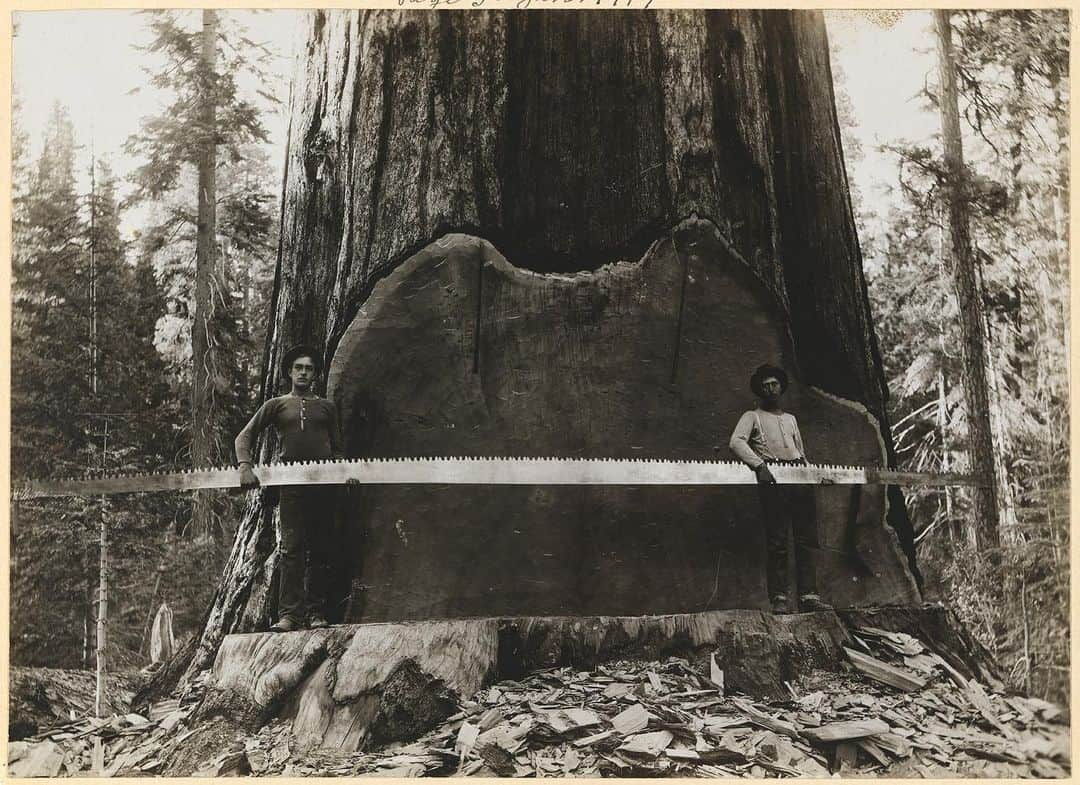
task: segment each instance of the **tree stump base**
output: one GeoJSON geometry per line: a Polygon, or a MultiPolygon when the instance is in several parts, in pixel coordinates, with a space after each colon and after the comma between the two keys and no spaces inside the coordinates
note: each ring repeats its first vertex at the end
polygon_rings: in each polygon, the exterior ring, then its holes
{"type": "Polygon", "coordinates": [[[419,737],[457,711],[457,701],[498,680],[519,678],[537,669],[569,665],[585,669],[615,659],[648,659],[680,656],[689,659],[701,674],[708,674],[711,655],[715,655],[728,689],[758,696],[785,695],[783,683],[812,668],[835,668],[842,659],[842,645],[851,641],[844,626],[833,612],[776,616],[746,609],[660,616],[516,617],[347,625],[284,634],[262,633],[227,636],[219,649],[201,714],[205,717],[222,714],[255,726],[275,717],[290,719],[299,746],[353,749],[419,737]]]}

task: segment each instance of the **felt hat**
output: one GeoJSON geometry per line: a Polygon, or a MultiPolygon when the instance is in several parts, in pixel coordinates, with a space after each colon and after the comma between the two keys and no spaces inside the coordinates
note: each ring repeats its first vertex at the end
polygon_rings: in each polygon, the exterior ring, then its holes
{"type": "Polygon", "coordinates": [[[785,370],[775,365],[766,363],[758,367],[750,378],[750,387],[754,394],[759,396],[763,396],[763,391],[761,385],[764,380],[768,378],[774,378],[779,381],[781,388],[781,393],[787,389],[789,382],[789,378],[785,370]]]}

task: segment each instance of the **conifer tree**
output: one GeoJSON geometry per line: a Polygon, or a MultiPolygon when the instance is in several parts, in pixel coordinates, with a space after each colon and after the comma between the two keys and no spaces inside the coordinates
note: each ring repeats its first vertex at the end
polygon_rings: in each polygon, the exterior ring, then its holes
{"type": "MultiPolygon", "coordinates": [[[[218,464],[229,459],[228,434],[234,423],[236,385],[231,377],[238,366],[236,328],[230,284],[220,259],[217,186],[220,165],[244,160],[244,145],[268,140],[258,105],[239,90],[238,77],[245,72],[261,83],[270,51],[248,39],[235,19],[208,9],[196,21],[190,14],[174,11],[151,11],[149,25],[153,40],[146,50],[163,58],[161,71],[149,71],[151,84],[170,95],[170,103],[161,114],[144,119],[141,131],[128,140],[127,151],[144,161],[135,174],[136,200],[166,200],[170,204],[155,231],[163,246],[173,242],[177,234],[194,229],[194,267],[185,322],[190,359],[186,382],[191,403],[189,460],[196,465],[218,464]]],[[[196,492],[190,532],[203,539],[222,534],[221,514],[215,514],[213,496],[196,492]]]]}

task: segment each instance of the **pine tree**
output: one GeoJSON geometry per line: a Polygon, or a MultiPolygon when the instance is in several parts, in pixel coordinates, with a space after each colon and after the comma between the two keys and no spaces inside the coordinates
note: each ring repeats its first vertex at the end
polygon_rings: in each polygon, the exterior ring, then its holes
{"type": "MultiPolygon", "coordinates": [[[[190,367],[186,380],[191,401],[190,458],[195,465],[217,464],[230,459],[226,433],[233,428],[236,386],[230,378],[238,364],[236,330],[230,284],[219,260],[217,180],[221,163],[242,161],[244,147],[252,142],[265,142],[267,138],[257,105],[238,90],[237,77],[246,71],[261,82],[270,53],[247,38],[239,24],[209,9],[201,14],[201,29],[192,29],[190,16],[174,11],[149,11],[153,41],[146,49],[164,58],[163,69],[151,73],[151,84],[172,96],[172,101],[162,114],[144,119],[142,131],[128,140],[127,151],[147,161],[135,172],[136,200],[161,200],[173,195],[172,205],[154,233],[167,245],[175,233],[194,223],[195,244],[193,286],[185,301],[190,307],[186,326],[189,331],[190,367]]],[[[201,539],[222,533],[220,515],[214,515],[212,496],[197,492],[192,512],[192,533],[201,539]]]]}
{"type": "MultiPolygon", "coordinates": [[[[14,478],[82,474],[92,457],[83,424],[75,414],[88,398],[85,244],[85,229],[76,188],[76,139],[67,110],[57,103],[51,112],[41,151],[18,205],[17,251],[13,254],[12,319],[12,469],[14,478]]],[[[12,518],[12,661],[72,667],[86,664],[92,625],[91,577],[96,559],[91,543],[95,518],[92,503],[77,500],[49,500],[15,506],[12,518]],[[61,585],[69,588],[63,593],[54,590],[61,585]]]]}

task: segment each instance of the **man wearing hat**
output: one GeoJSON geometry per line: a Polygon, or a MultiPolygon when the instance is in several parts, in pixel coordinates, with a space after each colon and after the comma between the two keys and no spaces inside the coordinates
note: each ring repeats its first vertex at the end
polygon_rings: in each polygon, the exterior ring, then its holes
{"type": "MultiPolygon", "coordinates": [[[[333,528],[337,489],[333,485],[282,486],[280,496],[280,567],[278,621],[269,629],[276,632],[289,632],[302,628],[310,613],[310,627],[327,627],[324,610],[333,550],[333,528]],[[308,591],[305,598],[305,571],[308,591]]],[[[241,474],[241,488],[255,488],[260,484],[252,469],[252,449],[257,436],[268,426],[273,425],[279,437],[281,459],[288,462],[341,458],[342,452],[337,410],[334,402],[317,396],[313,390],[315,379],[321,370],[320,353],[312,347],[302,345],[291,348],[283,358],[281,372],[291,385],[290,393],[266,401],[235,439],[235,448],[241,474]]]]}
{"type": "Polygon", "coordinates": [[[818,611],[832,608],[817,595],[816,562],[819,549],[814,492],[810,486],[790,484],[779,485],[769,469],[769,464],[806,463],[806,456],[796,418],[782,409],[780,399],[788,384],[788,374],[781,368],[767,363],[757,368],[750,380],[750,388],[759,399],[758,406],[742,415],[730,439],[731,450],[756,473],[766,531],[767,581],[773,613],[790,613],[794,610],[788,599],[788,548],[789,530],[794,534],[798,609],[804,611],[818,611]]]}

